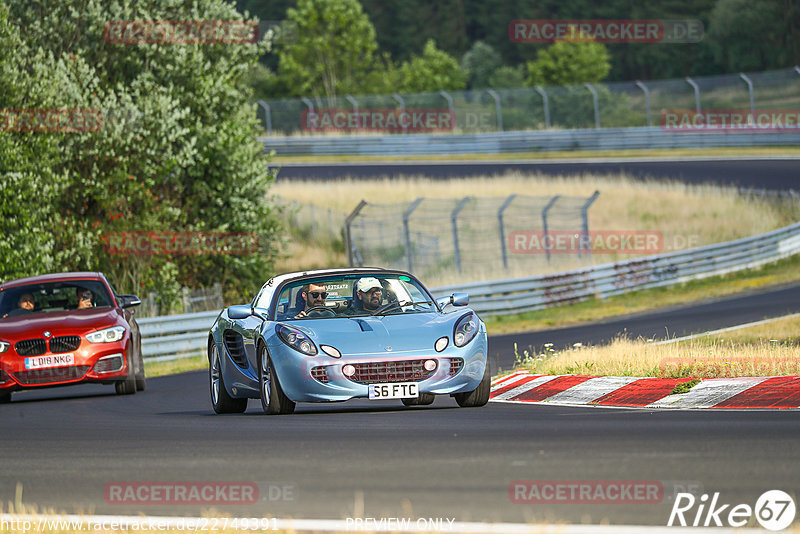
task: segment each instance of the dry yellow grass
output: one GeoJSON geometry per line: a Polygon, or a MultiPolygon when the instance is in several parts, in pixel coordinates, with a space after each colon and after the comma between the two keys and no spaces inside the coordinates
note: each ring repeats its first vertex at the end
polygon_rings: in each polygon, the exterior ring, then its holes
{"type": "MultiPolygon", "coordinates": [[[[597,189],[601,194],[589,210],[589,228],[593,231],[659,231],[663,237],[663,252],[669,252],[754,235],[778,228],[794,221],[795,213],[776,203],[740,195],[732,189],[709,185],[687,186],[683,184],[635,180],[625,176],[569,176],[553,177],[510,173],[505,176],[443,180],[414,177],[397,179],[277,182],[271,192],[283,199],[315,204],[316,209],[329,209],[349,214],[363,198],[372,203],[405,202],[420,198],[460,198],[468,194],[477,197],[504,197],[511,194],[526,195],[557,195],[588,197],[597,189]]],[[[462,275],[446,273],[442,275],[432,274],[424,280],[429,285],[445,285],[479,280],[518,277],[559,272],[584,266],[628,259],[629,255],[597,254],[579,257],[575,254],[554,255],[548,264],[541,255],[518,255],[511,255],[507,271],[496,264],[501,258],[479,265],[467,265],[462,275]]],[[[346,259],[344,255],[328,257],[305,249],[291,265],[304,268],[339,265],[346,259]]]]}
{"type": "Polygon", "coordinates": [[[676,377],[694,377],[701,378],[757,376],[800,375],[800,317],[795,316],[757,326],[706,337],[666,344],[655,344],[642,339],[634,340],[620,337],[607,346],[578,346],[557,353],[551,346],[520,348],[517,355],[523,367],[540,374],[585,374],[607,376],[676,377]]]}

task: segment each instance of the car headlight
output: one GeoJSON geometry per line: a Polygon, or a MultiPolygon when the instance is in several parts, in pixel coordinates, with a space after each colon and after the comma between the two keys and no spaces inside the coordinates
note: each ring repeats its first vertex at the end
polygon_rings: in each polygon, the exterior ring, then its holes
{"type": "Polygon", "coordinates": [[[86,339],[92,343],[107,343],[119,341],[124,337],[125,328],[121,326],[117,326],[98,331],[87,335],[86,339]]]}
{"type": "Polygon", "coordinates": [[[447,336],[443,336],[436,341],[434,345],[435,351],[439,352],[443,351],[447,347],[449,343],[449,339],[447,336]]]}
{"type": "Polygon", "coordinates": [[[10,343],[2,341],[0,341],[0,353],[6,352],[10,347],[11,346],[10,343]]]}
{"type": "Polygon", "coordinates": [[[468,344],[476,335],[479,329],[478,324],[478,320],[474,313],[468,313],[461,317],[457,322],[455,326],[453,335],[454,343],[457,347],[462,347],[468,344]]]}
{"type": "Polygon", "coordinates": [[[276,328],[277,334],[282,341],[294,349],[304,354],[311,356],[315,356],[317,353],[317,348],[308,336],[300,330],[279,324],[276,328]]]}

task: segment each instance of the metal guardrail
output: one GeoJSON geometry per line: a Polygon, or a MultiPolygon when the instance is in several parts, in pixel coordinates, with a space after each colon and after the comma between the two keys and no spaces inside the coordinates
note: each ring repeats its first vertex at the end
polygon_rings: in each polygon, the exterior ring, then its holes
{"type": "MultiPolygon", "coordinates": [[[[497,315],[537,310],[596,297],[602,298],[635,290],[665,286],[756,267],[800,253],[800,222],[765,234],[688,250],[594,266],[553,275],[463,284],[433,288],[432,293],[436,296],[444,296],[456,291],[465,291],[470,294],[470,306],[478,312],[487,315],[497,315]]],[[[138,321],[142,332],[142,347],[144,355],[148,360],[169,359],[205,353],[207,334],[219,311],[142,319],[138,321]]]]}
{"type": "Polygon", "coordinates": [[[755,132],[665,131],[658,127],[632,127],[622,128],[558,130],[540,130],[454,135],[415,134],[411,135],[368,135],[364,136],[348,135],[337,137],[316,136],[260,137],[267,153],[274,149],[279,155],[373,155],[398,154],[456,154],[477,153],[492,154],[512,152],[538,152],[584,150],[663,149],[682,148],[792,145],[800,143],[800,131],[755,132]]]}

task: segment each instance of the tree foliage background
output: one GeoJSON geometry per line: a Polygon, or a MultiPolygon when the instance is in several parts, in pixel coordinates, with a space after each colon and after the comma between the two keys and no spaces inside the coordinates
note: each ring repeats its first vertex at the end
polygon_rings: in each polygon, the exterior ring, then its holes
{"type": "MultiPolygon", "coordinates": [[[[699,43],[675,44],[607,44],[610,68],[606,81],[648,80],[787,68],[800,64],[800,2],[795,0],[666,0],[659,2],[633,2],[625,0],[476,0],[342,0],[343,3],[358,3],[363,9],[363,15],[374,29],[377,55],[389,58],[398,65],[422,55],[427,42],[433,39],[438,49],[460,62],[469,88],[485,87],[489,68],[488,83],[490,87],[513,87],[529,76],[524,66],[536,60],[538,53],[551,45],[512,43],[508,36],[508,23],[518,19],[696,19],[704,24],[705,36],[699,43]],[[502,64],[496,65],[495,54],[500,58],[502,64]]],[[[278,20],[287,18],[287,10],[312,0],[236,0],[238,8],[262,19],[278,20]]],[[[286,85],[280,82],[280,76],[274,74],[269,92],[261,94],[265,99],[289,96],[286,85]]],[[[362,93],[386,92],[382,82],[388,76],[374,76],[371,82],[359,88],[362,93]]],[[[267,55],[261,60],[274,73],[277,69],[277,58],[267,55]]]]}
{"type": "Polygon", "coordinates": [[[165,309],[181,285],[199,287],[221,282],[229,298],[249,298],[272,270],[280,228],[266,196],[272,179],[262,145],[256,141],[257,121],[247,76],[267,49],[267,44],[110,44],[103,39],[104,24],[111,20],[241,20],[243,16],[224,0],[196,0],[191,3],[150,0],[44,0],[33,5],[25,0],[0,0],[0,109],[27,108],[86,108],[102,110],[104,119],[101,131],[74,133],[0,132],[0,279],[71,270],[101,270],[110,275],[120,291],[143,293],[154,289],[162,296],[165,309]],[[102,247],[101,236],[124,231],[197,231],[258,232],[262,252],[247,256],[109,256],[102,247]]]}

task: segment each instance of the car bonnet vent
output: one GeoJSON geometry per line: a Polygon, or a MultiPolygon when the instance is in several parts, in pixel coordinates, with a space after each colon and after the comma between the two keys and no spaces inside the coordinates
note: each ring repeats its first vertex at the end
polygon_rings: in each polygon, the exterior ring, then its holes
{"type": "Polygon", "coordinates": [[[225,330],[223,336],[224,345],[234,362],[239,366],[243,368],[248,367],[247,360],[242,337],[240,334],[232,330],[225,330]]]}

